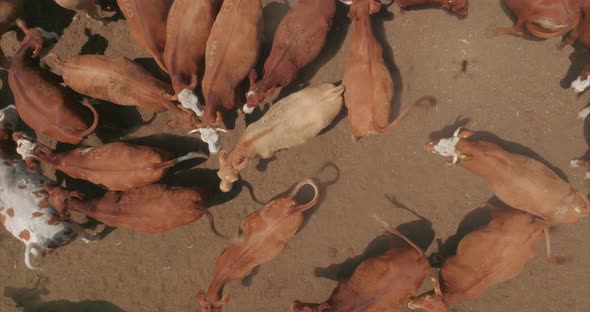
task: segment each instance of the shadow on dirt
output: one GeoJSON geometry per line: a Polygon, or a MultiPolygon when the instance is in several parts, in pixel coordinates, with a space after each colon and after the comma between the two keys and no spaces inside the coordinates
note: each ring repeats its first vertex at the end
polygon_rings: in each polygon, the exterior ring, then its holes
{"type": "Polygon", "coordinates": [[[47,301],[43,301],[40,297],[49,293],[46,287],[48,281],[48,277],[37,277],[37,281],[33,283],[33,288],[22,288],[6,287],[3,292],[4,297],[11,298],[15,303],[17,308],[19,308],[24,312],[78,312],[82,311],[87,312],[125,312],[123,309],[109,302],[101,300],[73,302],[65,300],[47,301]]]}
{"type": "MultiPolygon", "coordinates": [[[[400,238],[390,233],[384,233],[370,242],[365,250],[361,255],[348,259],[341,263],[331,265],[325,268],[316,268],[314,271],[315,276],[326,278],[337,281],[350,278],[358,266],[367,259],[373,258],[382,255],[390,249],[399,246],[407,246],[407,244],[400,238]]],[[[416,243],[422,250],[426,250],[430,246],[434,239],[435,235],[431,222],[413,211],[395,198],[391,196],[386,196],[387,200],[398,209],[402,209],[408,211],[421,219],[397,225],[396,229],[410,240],[416,243]]]]}

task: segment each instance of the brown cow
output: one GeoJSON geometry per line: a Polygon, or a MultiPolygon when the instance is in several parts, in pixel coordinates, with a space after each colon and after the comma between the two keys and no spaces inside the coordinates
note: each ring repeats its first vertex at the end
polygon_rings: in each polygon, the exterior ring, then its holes
{"type": "Polygon", "coordinates": [[[75,56],[64,62],[55,54],[51,54],[56,58],[53,63],[52,70],[63,77],[65,84],[77,92],[91,97],[121,105],[140,106],[154,112],[163,112],[175,108],[175,104],[171,101],[174,97],[170,84],[159,80],[154,77],[140,65],[124,57],[109,57],[101,55],[81,55],[75,56]]]}
{"type": "Polygon", "coordinates": [[[161,69],[168,72],[164,64],[163,57],[166,41],[166,31],[167,19],[173,0],[151,0],[148,5],[144,0],[117,0],[120,9],[128,22],[131,36],[136,43],[141,47],[147,50],[152,56],[161,69]]]}
{"type": "Polygon", "coordinates": [[[551,222],[563,224],[573,223],[583,217],[587,217],[590,213],[590,202],[586,196],[576,190],[551,170],[537,160],[521,155],[508,152],[497,145],[488,141],[468,140],[474,132],[459,127],[452,138],[442,139],[437,142],[431,142],[426,145],[425,150],[447,157],[454,157],[454,162],[461,160],[461,166],[470,172],[484,178],[498,198],[508,205],[517,209],[525,211],[551,222]]]}
{"type": "Polygon", "coordinates": [[[250,87],[246,94],[247,102],[242,109],[246,113],[251,113],[262,101],[275,92],[275,88],[281,88],[290,84],[296,77],[300,70],[318,57],[325,45],[328,32],[331,26],[336,10],[336,4],[334,0],[299,0],[282,20],[277,29],[275,34],[271,52],[264,65],[263,79],[256,81],[257,75],[254,69],[249,73],[250,87]]]}
{"type": "Polygon", "coordinates": [[[15,24],[16,20],[23,12],[25,0],[4,0],[0,2],[0,36],[6,32],[9,28],[15,24]]]}
{"type": "Polygon", "coordinates": [[[193,111],[198,117],[202,116],[204,108],[194,91],[197,86],[199,78],[204,72],[206,46],[215,17],[219,9],[220,0],[195,1],[191,0],[175,0],[168,15],[166,44],[164,52],[164,63],[170,75],[173,87],[183,107],[193,111]]]}
{"type": "Polygon", "coordinates": [[[577,41],[578,41],[588,49],[590,49],[590,1],[584,0],[580,0],[580,7],[582,14],[582,18],[577,28],[574,28],[567,36],[559,47],[561,49],[567,45],[570,45],[577,41]]]}
{"type": "Polygon", "coordinates": [[[71,192],[61,187],[45,183],[44,188],[49,194],[49,203],[58,210],[62,218],[67,218],[68,211],[76,211],[87,215],[109,226],[116,227],[125,227],[141,233],[154,234],[165,232],[194,222],[204,215],[208,218],[212,231],[219,236],[224,236],[217,232],[211,213],[199,204],[206,199],[203,192],[198,189],[182,187],[176,187],[154,184],[133,189],[126,192],[117,192],[109,191],[99,198],[86,199],[84,195],[78,192],[71,192]]]}
{"type": "Polygon", "coordinates": [[[262,8],[260,0],[225,0],[214,24],[207,43],[206,56],[206,68],[203,80],[203,89],[206,105],[203,121],[203,125],[218,125],[221,121],[220,111],[234,108],[237,96],[235,90],[237,86],[248,74],[258,59],[261,33],[262,29],[262,8]]]}
{"type": "Polygon", "coordinates": [[[297,231],[303,223],[304,219],[303,213],[317,203],[319,191],[314,182],[310,180],[306,180],[299,183],[289,195],[273,200],[260,210],[251,214],[242,221],[237,241],[224,250],[217,258],[214,277],[207,291],[199,291],[197,297],[203,312],[218,312],[229,299],[229,295],[223,295],[223,288],[230,281],[242,279],[248,275],[258,266],[269,261],[280,254],[287,242],[297,231]],[[315,190],[314,196],[308,203],[298,203],[295,198],[301,189],[308,184],[315,190]]]}
{"type": "Polygon", "coordinates": [[[355,28],[351,39],[347,67],[343,78],[345,104],[348,109],[348,116],[351,123],[353,141],[358,141],[359,138],[372,134],[384,133],[398,126],[401,120],[418,104],[423,101],[418,102],[401,112],[399,116],[392,122],[390,122],[391,108],[391,103],[394,92],[394,87],[390,72],[384,64],[382,47],[373,35],[371,23],[371,15],[377,13],[381,7],[381,3],[375,0],[353,0],[348,16],[352,20],[355,28]]]}
{"type": "Polygon", "coordinates": [[[449,10],[454,13],[460,16],[467,16],[468,12],[469,4],[468,0],[395,0],[396,3],[403,9],[414,6],[422,5],[435,4],[439,5],[443,8],[449,10]]]}
{"type": "Polygon", "coordinates": [[[48,147],[21,133],[15,133],[13,137],[18,146],[17,150],[27,164],[27,168],[32,172],[36,171],[38,161],[77,179],[83,179],[111,190],[120,191],[126,191],[136,187],[144,186],[155,182],[161,179],[167,169],[185,160],[196,157],[193,153],[173,159],[171,154],[156,148],[133,145],[121,142],[110,143],[94,147],[81,147],[65,152],[56,152],[48,147]]]}
{"type": "Polygon", "coordinates": [[[448,312],[448,306],[470,299],[478,297],[488,288],[511,279],[521,272],[525,266],[534,256],[544,232],[547,244],[547,253],[550,260],[554,262],[551,252],[547,224],[537,221],[535,217],[523,212],[506,207],[499,207],[488,204],[487,208],[492,220],[489,223],[466,235],[458,245],[456,255],[444,260],[439,273],[439,280],[433,279],[435,283],[435,292],[429,292],[411,300],[408,306],[412,309],[423,309],[430,312],[448,312]]]}
{"type": "Polygon", "coordinates": [[[365,260],[356,269],[350,279],[340,282],[328,300],[321,304],[312,304],[295,301],[291,306],[291,312],[321,312],[325,311],[360,312],[370,312],[393,311],[406,302],[420,287],[430,272],[431,268],[423,250],[395,229],[388,227],[386,231],[401,238],[404,242],[398,242],[392,239],[390,249],[382,255],[365,260]]]}
{"type": "Polygon", "coordinates": [[[262,28],[262,8],[260,0],[225,0],[215,21],[207,43],[206,56],[206,68],[202,83],[203,93],[205,100],[205,110],[200,126],[202,139],[211,145],[219,144],[219,136],[212,128],[221,124],[221,112],[232,109],[237,101],[236,87],[246,77],[257,61],[259,54],[260,39],[262,28]]]}
{"type": "Polygon", "coordinates": [[[508,35],[523,36],[525,27],[530,34],[536,37],[546,39],[562,36],[578,26],[581,19],[581,14],[579,0],[504,0],[506,4],[518,19],[515,25],[510,28],[497,28],[494,35],[508,35]]]}
{"type": "Polygon", "coordinates": [[[83,105],[92,111],[95,120],[92,124],[86,120],[84,113],[79,106],[74,105],[70,94],[58,82],[53,80],[37,65],[31,65],[31,59],[38,58],[43,48],[45,42],[44,37],[51,37],[50,34],[38,28],[30,29],[21,21],[16,22],[26,35],[22,42],[20,47],[15,53],[8,77],[10,88],[14,96],[16,108],[23,121],[37,132],[64,143],[79,144],[83,139],[94,131],[98,124],[98,114],[88,101],[84,100],[83,105]]]}

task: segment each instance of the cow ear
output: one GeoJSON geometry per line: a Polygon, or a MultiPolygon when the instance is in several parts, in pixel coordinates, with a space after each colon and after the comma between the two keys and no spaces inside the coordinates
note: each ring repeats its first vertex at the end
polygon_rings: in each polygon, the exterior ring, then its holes
{"type": "Polygon", "coordinates": [[[377,0],[371,0],[370,5],[370,13],[371,15],[379,12],[381,8],[382,4],[382,3],[377,0]]]}
{"type": "Polygon", "coordinates": [[[276,87],[274,86],[266,92],[266,96],[268,97],[274,94],[276,90],[276,87]]]}
{"type": "Polygon", "coordinates": [[[433,277],[432,280],[434,288],[435,294],[442,297],[443,295],[440,284],[440,280],[436,278],[433,277]]]}
{"type": "Polygon", "coordinates": [[[222,150],[218,153],[218,157],[220,168],[224,166],[226,160],[228,155],[227,151],[223,150],[222,150]]]}
{"type": "Polygon", "coordinates": [[[249,73],[250,89],[254,85],[257,79],[258,78],[257,73],[255,69],[251,69],[250,73],[249,73]]]}

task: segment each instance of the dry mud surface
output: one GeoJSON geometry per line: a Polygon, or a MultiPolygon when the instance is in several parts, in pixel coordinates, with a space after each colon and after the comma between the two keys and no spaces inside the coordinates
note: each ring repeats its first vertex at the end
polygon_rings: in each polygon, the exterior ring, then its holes
{"type": "MultiPolygon", "coordinates": [[[[397,130],[352,144],[348,120],[340,117],[334,127],[307,144],[281,153],[277,159],[261,166],[251,165],[242,175],[260,200],[267,201],[306,177],[315,176],[323,184],[320,204],[307,215],[307,221],[278,257],[260,267],[250,279],[229,284],[225,291],[233,296],[223,311],[288,311],[291,300],[319,302],[328,298],[338,278],[346,277],[363,258],[383,251],[382,228],[371,216],[377,215],[401,230],[431,252],[436,250],[435,237],[445,240],[454,234],[461,220],[493,195],[481,179],[461,169],[445,166],[445,160],[422,151],[424,142],[451,133],[457,125],[468,125],[471,129],[487,131],[505,140],[504,147],[527,154],[536,153],[564,173],[575,188],[590,193],[589,182],[582,182],[583,171],[567,167],[570,158],[582,156],[589,150],[588,125],[576,119],[576,113],[588,102],[589,94],[577,99],[566,87],[588,60],[581,48],[568,47],[559,54],[555,48],[560,39],[537,41],[505,36],[493,39],[487,36],[491,27],[512,25],[512,20],[497,0],[473,1],[468,19],[461,20],[433,7],[401,13],[395,5],[374,18],[375,29],[396,84],[395,110],[427,94],[438,99],[438,108],[428,113],[413,113],[397,130]],[[432,222],[434,231],[407,211],[394,207],[383,195],[391,195],[432,222]],[[333,164],[320,172],[327,161],[333,164]]],[[[227,244],[212,235],[204,219],[191,225],[160,235],[143,235],[117,228],[97,243],[75,242],[47,256],[41,271],[26,270],[23,261],[24,246],[2,228],[0,237],[0,312],[18,311],[17,302],[28,311],[56,311],[145,312],[197,310],[196,292],[207,287],[212,275],[215,258],[227,244]],[[28,292],[41,277],[47,292],[28,292]]],[[[454,306],[452,311],[589,311],[590,299],[590,217],[573,225],[557,227],[553,232],[554,253],[570,257],[570,261],[562,267],[548,264],[543,246],[522,273],[510,281],[488,290],[482,297],[454,306]]],[[[71,21],[72,14],[45,0],[29,1],[26,18],[30,24],[58,32],[61,36],[53,51],[65,58],[81,53],[103,53],[109,56],[126,56],[154,69],[148,54],[131,41],[125,19],[118,19],[103,26],[85,17],[71,21]]],[[[341,5],[326,51],[281,97],[308,84],[340,81],[345,69],[351,26],[341,5]]],[[[244,216],[260,208],[243,185],[227,196],[218,197],[212,210],[221,231],[234,234],[244,216]]],[[[124,133],[125,138],[149,137],[141,142],[164,147],[178,153],[205,148],[198,140],[167,129],[165,113],[150,125],[124,133]]],[[[150,113],[99,104],[104,121],[131,129],[141,119],[149,119],[150,113]]],[[[283,1],[263,1],[265,24],[264,52],[268,53],[274,30],[288,9],[283,1]]],[[[167,180],[214,186],[217,158],[167,180]]],[[[224,147],[233,147],[245,125],[243,115],[237,117],[233,133],[223,137],[224,147]]],[[[123,134],[103,129],[86,141],[86,145],[115,140],[123,134]]],[[[1,46],[9,57],[17,47],[17,34],[13,30],[2,37],[1,46]]],[[[0,92],[0,107],[11,103],[5,72],[0,72],[5,87],[0,92]]],[[[421,291],[432,287],[427,279],[421,291]]]]}

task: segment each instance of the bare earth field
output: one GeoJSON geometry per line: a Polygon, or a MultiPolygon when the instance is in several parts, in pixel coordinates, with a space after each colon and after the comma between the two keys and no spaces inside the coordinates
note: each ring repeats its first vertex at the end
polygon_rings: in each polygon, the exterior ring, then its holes
{"type": "MultiPolygon", "coordinates": [[[[277,258],[265,264],[245,281],[229,283],[225,291],[233,296],[223,311],[262,312],[288,311],[292,300],[320,302],[328,298],[338,279],[348,276],[361,260],[384,251],[383,229],[372,217],[377,215],[432,252],[437,250],[436,237],[444,241],[455,233],[463,218],[493,196],[483,180],[459,168],[446,166],[448,160],[423,152],[423,146],[429,139],[451,134],[458,124],[497,135],[505,148],[530,155],[538,155],[566,175],[572,185],[582,192],[590,193],[590,184],[582,179],[584,171],[567,167],[570,159],[586,154],[590,144],[590,124],[576,120],[577,112],[590,101],[588,93],[577,99],[567,87],[588,60],[581,47],[555,51],[560,39],[538,41],[506,36],[490,39],[489,29],[512,25],[512,19],[497,0],[473,0],[468,18],[461,20],[433,7],[401,13],[394,4],[374,18],[375,33],[383,48],[396,85],[395,112],[426,94],[438,98],[437,110],[413,113],[397,130],[352,144],[348,119],[339,117],[332,128],[303,146],[281,152],[276,160],[259,165],[253,164],[241,174],[259,200],[266,202],[306,177],[316,177],[323,189],[319,206],[308,213],[306,223],[277,258]],[[432,226],[386,200],[387,193],[429,220],[432,226]]],[[[117,228],[97,243],[74,242],[47,256],[40,271],[27,270],[23,263],[24,246],[5,230],[0,230],[0,311],[25,311],[160,312],[197,310],[196,292],[207,287],[212,277],[214,261],[228,243],[213,236],[204,220],[161,235],[143,235],[117,228]],[[40,278],[47,291],[31,291],[40,278]]],[[[590,217],[572,225],[553,228],[553,252],[570,258],[566,265],[556,266],[546,262],[544,245],[522,273],[510,281],[488,290],[482,297],[454,306],[451,311],[506,311],[537,312],[590,311],[590,217]]],[[[53,50],[63,58],[82,53],[100,53],[137,59],[153,70],[154,62],[130,39],[125,19],[117,18],[103,26],[85,17],[71,21],[72,14],[45,0],[29,1],[26,19],[31,26],[42,26],[61,35],[53,50]]],[[[104,124],[128,129],[124,132],[103,129],[84,143],[94,145],[115,140],[148,137],[138,142],[164,147],[178,154],[206,148],[196,137],[180,137],[184,133],[166,128],[167,114],[159,115],[149,126],[135,127],[152,116],[146,112],[97,103],[104,124]]],[[[309,84],[340,81],[345,68],[351,27],[341,4],[325,52],[280,98],[309,84]]],[[[228,195],[217,196],[211,207],[220,231],[235,234],[243,217],[262,207],[249,193],[245,182],[228,195]]],[[[216,156],[198,166],[165,178],[168,182],[216,187],[216,156]]],[[[277,25],[288,9],[283,0],[264,2],[265,34],[263,52],[267,54],[277,25]]],[[[223,137],[223,147],[232,148],[246,124],[241,113],[229,128],[235,131],[223,137]]],[[[2,37],[1,46],[10,57],[18,46],[17,33],[12,31],[2,37]]],[[[5,72],[0,72],[4,85],[0,92],[0,108],[12,103],[5,72]]],[[[420,291],[432,289],[428,279],[420,291]]]]}

